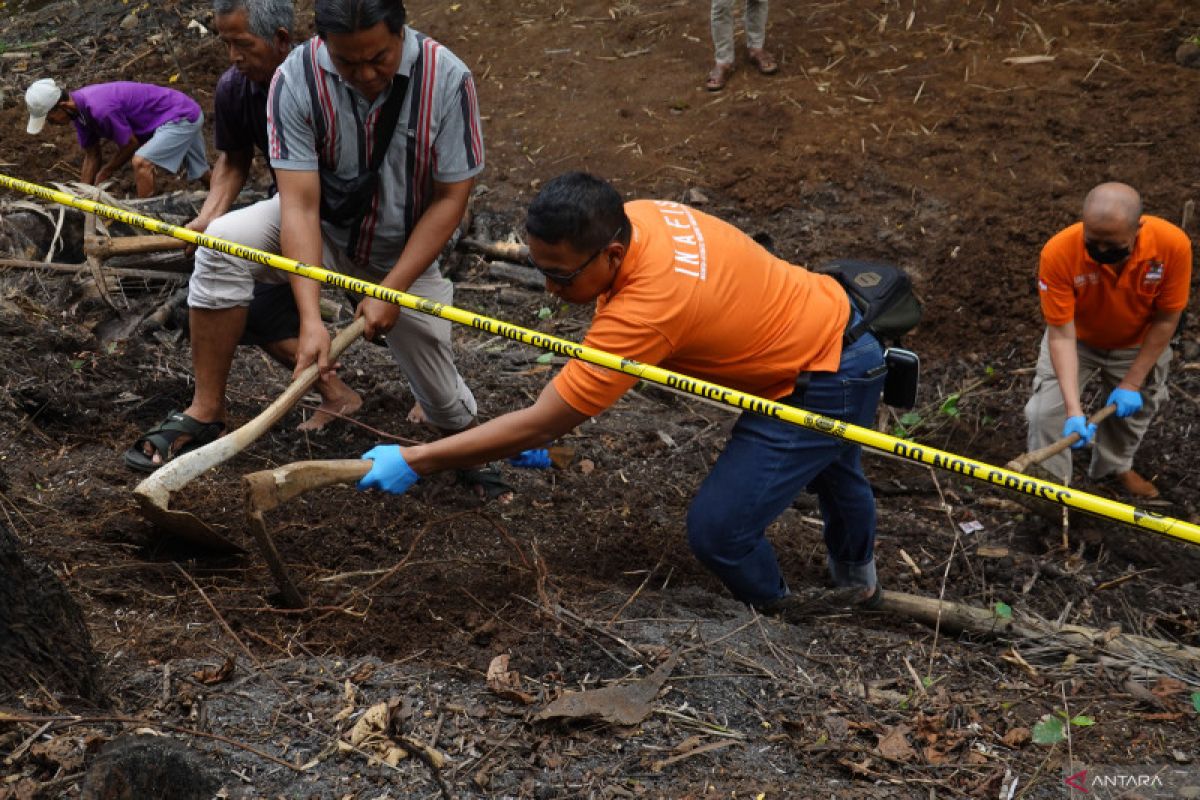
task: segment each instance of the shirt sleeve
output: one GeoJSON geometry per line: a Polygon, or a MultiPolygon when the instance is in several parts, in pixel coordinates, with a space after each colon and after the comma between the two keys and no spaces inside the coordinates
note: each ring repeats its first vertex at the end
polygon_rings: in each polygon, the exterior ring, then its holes
{"type": "Polygon", "coordinates": [[[249,99],[245,93],[240,91],[235,78],[227,71],[220,79],[216,89],[214,101],[214,145],[217,150],[224,152],[234,152],[254,149],[253,132],[247,128],[250,124],[249,115],[242,113],[249,99]]]}
{"type": "Polygon", "coordinates": [[[319,165],[317,156],[315,131],[311,121],[312,110],[307,90],[302,79],[298,80],[280,68],[274,75],[268,98],[268,136],[271,166],[277,169],[300,171],[316,171],[319,165]]]}
{"type": "Polygon", "coordinates": [[[1075,310],[1075,298],[1069,262],[1061,242],[1056,239],[1052,240],[1043,248],[1040,259],[1038,275],[1038,289],[1042,313],[1048,325],[1061,326],[1073,321],[1075,310]]]}
{"type": "Polygon", "coordinates": [[[435,154],[434,179],[439,182],[448,183],[466,180],[480,173],[484,166],[484,148],[481,123],[475,85],[471,73],[464,70],[456,73],[457,79],[449,81],[448,89],[441,105],[442,111],[434,144],[435,154]]]}
{"type": "MultiPolygon", "coordinates": [[[[669,357],[672,347],[666,337],[649,325],[621,318],[620,309],[609,309],[597,315],[584,340],[583,345],[651,365],[657,365],[669,357]]],[[[598,414],[616,402],[624,392],[638,382],[637,377],[573,359],[554,379],[555,389],[572,408],[591,417],[598,414]]]]}
{"type": "Polygon", "coordinates": [[[1156,301],[1156,309],[1165,312],[1182,311],[1188,305],[1193,258],[1191,243],[1187,235],[1182,234],[1173,237],[1172,245],[1165,254],[1165,283],[1156,301]]]}

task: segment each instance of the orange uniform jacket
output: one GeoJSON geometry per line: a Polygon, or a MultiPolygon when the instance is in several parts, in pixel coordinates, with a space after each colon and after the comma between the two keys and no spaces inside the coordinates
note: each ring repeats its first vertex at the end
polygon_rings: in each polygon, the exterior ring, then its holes
{"type": "MultiPolygon", "coordinates": [[[[773,400],[790,394],[801,371],[837,371],[840,361],[843,333],[850,314],[847,294],[833,278],[813,273],[776,258],[734,226],[679,203],[643,200],[626,203],[625,210],[632,223],[632,240],[610,291],[598,298],[593,322],[583,344],[773,400]]],[[[573,409],[593,416],[614,403],[638,379],[579,361],[572,361],[553,379],[556,390],[573,409]]]]}
{"type": "Polygon", "coordinates": [[[1134,250],[1119,275],[1111,265],[1097,264],[1085,251],[1082,222],[1077,223],[1056,234],[1044,247],[1041,254],[1038,285],[1043,315],[1049,325],[1058,327],[1074,320],[1078,340],[1100,350],[1136,348],[1141,344],[1154,312],[1182,311],[1187,306],[1192,265],[1191,242],[1183,231],[1165,220],[1144,215],[1134,250]]]}

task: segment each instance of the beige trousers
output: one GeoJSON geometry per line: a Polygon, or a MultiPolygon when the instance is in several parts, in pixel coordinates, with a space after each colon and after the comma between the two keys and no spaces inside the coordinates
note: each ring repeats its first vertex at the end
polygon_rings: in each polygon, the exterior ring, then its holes
{"type": "MultiPolygon", "coordinates": [[[[455,367],[451,345],[452,322],[405,308],[386,338],[391,355],[408,380],[412,391],[431,424],[443,430],[457,431],[474,422],[477,412],[476,400],[455,367]]],[[[250,305],[255,281],[270,283],[287,283],[289,273],[213,250],[201,248],[196,253],[195,267],[189,283],[189,306],[195,308],[218,309],[250,305]]],[[[279,199],[277,195],[253,205],[233,211],[213,221],[206,232],[212,236],[269,252],[279,253],[280,213],[279,199]]],[[[442,276],[435,261],[408,289],[409,293],[447,305],[453,303],[453,284],[442,276]]],[[[324,265],[326,269],[374,282],[383,276],[360,268],[327,238],[323,237],[324,265]]]]}
{"type": "MultiPolygon", "coordinates": [[[[1168,346],[1151,370],[1142,389],[1144,405],[1141,411],[1122,420],[1113,415],[1100,424],[1092,445],[1088,474],[1094,481],[1130,469],[1137,449],[1154,416],[1168,396],[1167,381],[1172,352],[1168,346]]],[[[1061,438],[1066,412],[1059,382],[1050,359],[1048,335],[1043,335],[1033,385],[1033,393],[1025,408],[1028,425],[1027,449],[1031,451],[1053,443],[1061,438]]],[[[1094,412],[1126,373],[1138,352],[1137,348],[1104,351],[1078,341],[1079,379],[1081,396],[1088,384],[1098,379],[1101,388],[1099,399],[1088,415],[1094,412]]],[[[1067,450],[1042,462],[1041,467],[1065,484],[1069,482],[1072,470],[1072,450],[1067,450]]]]}

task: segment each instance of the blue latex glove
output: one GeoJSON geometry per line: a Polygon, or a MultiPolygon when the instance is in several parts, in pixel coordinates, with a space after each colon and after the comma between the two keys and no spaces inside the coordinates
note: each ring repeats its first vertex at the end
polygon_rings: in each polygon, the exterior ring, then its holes
{"type": "Polygon", "coordinates": [[[394,445],[381,445],[373,448],[362,455],[361,459],[374,461],[370,471],[357,484],[358,490],[376,489],[398,495],[403,494],[420,479],[407,463],[401,454],[400,446],[394,445]]]}
{"type": "Polygon", "coordinates": [[[1073,449],[1081,449],[1091,442],[1096,432],[1097,427],[1096,424],[1088,423],[1084,416],[1080,415],[1067,418],[1064,425],[1062,435],[1066,437],[1072,434],[1078,434],[1080,439],[1070,446],[1073,449]]]}
{"type": "Polygon", "coordinates": [[[518,455],[507,459],[508,463],[516,467],[531,469],[549,469],[552,465],[549,455],[548,450],[544,448],[525,450],[518,455]]]}
{"type": "Polygon", "coordinates": [[[1143,400],[1139,391],[1116,388],[1110,393],[1105,405],[1115,404],[1117,408],[1115,413],[1118,418],[1125,418],[1137,413],[1143,406],[1143,400]]]}

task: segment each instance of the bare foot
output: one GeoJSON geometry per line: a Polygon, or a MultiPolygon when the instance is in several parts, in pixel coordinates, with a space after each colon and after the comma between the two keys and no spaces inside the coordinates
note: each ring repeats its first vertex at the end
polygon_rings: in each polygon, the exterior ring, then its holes
{"type": "Polygon", "coordinates": [[[315,431],[324,428],[327,424],[340,417],[351,417],[361,408],[363,401],[360,395],[333,374],[320,382],[317,387],[322,397],[322,402],[309,418],[297,426],[297,431],[315,431]]]}
{"type": "Polygon", "coordinates": [[[407,415],[407,421],[414,424],[428,424],[428,419],[422,407],[419,403],[414,403],[414,405],[407,415]]]}

